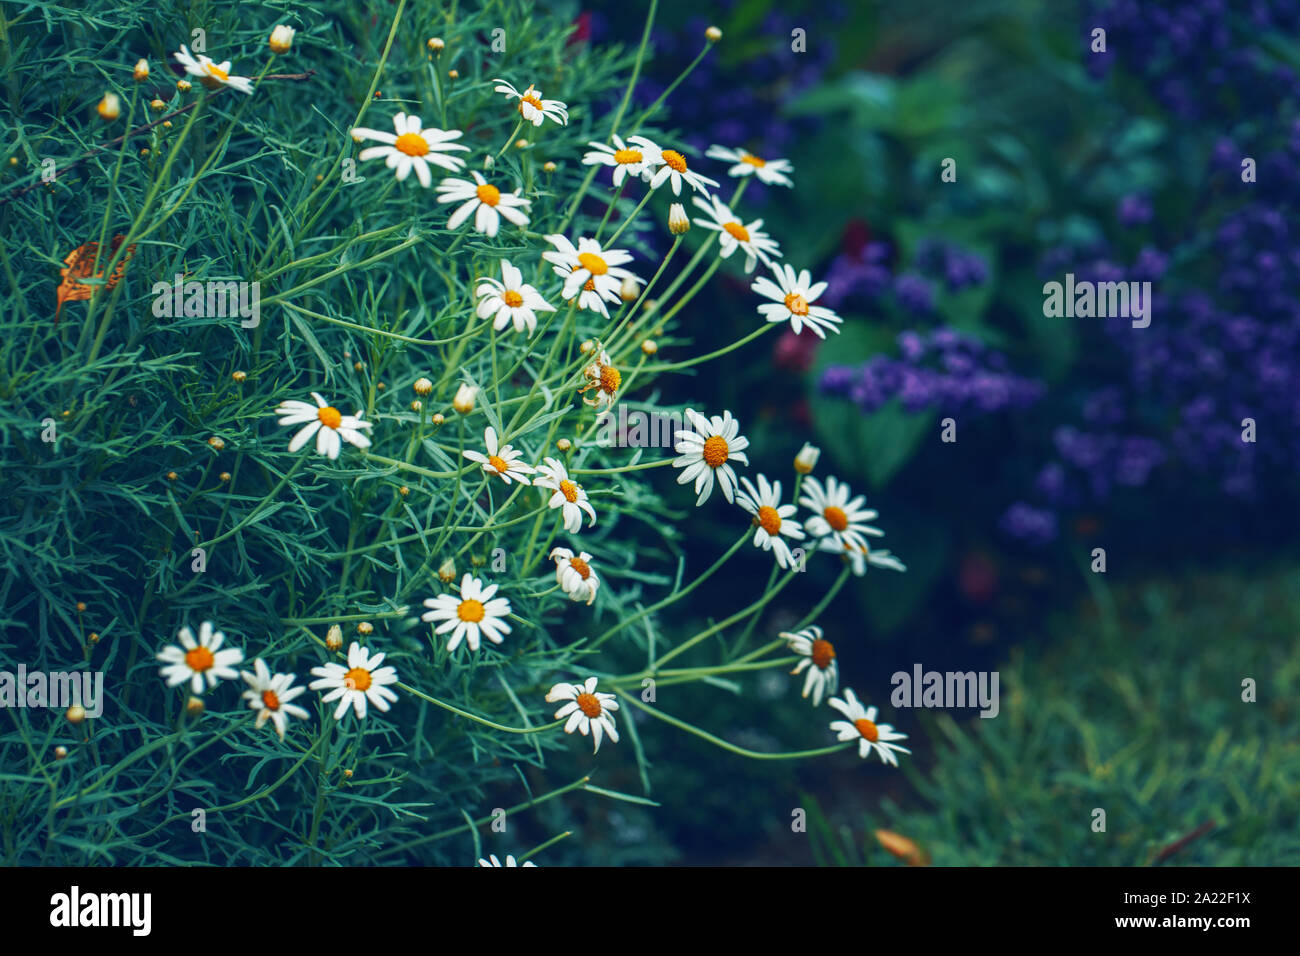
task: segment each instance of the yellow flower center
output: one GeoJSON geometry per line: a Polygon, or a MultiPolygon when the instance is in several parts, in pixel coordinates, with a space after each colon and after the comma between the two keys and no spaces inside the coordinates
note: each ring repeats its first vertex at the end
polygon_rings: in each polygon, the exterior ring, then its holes
{"type": "Polygon", "coordinates": [[[756,156],[744,152],[741,157],[741,162],[749,164],[757,168],[761,168],[766,165],[766,161],[756,156]]]}
{"type": "Polygon", "coordinates": [[[599,701],[593,694],[583,693],[577,696],[576,701],[583,714],[590,718],[594,718],[600,716],[602,709],[599,701]]]}
{"type": "Polygon", "coordinates": [[[518,109],[521,114],[523,113],[523,105],[526,103],[538,110],[543,110],[543,105],[541,99],[529,92],[527,92],[521,96],[521,100],[518,109]]]}
{"type": "Polygon", "coordinates": [[[229,80],[229,74],[214,63],[208,62],[203,64],[204,69],[208,74],[224,83],[229,80]]]}
{"type": "Polygon", "coordinates": [[[318,419],[326,427],[337,430],[341,426],[342,417],[341,413],[335,408],[331,406],[327,406],[318,409],[318,419]]]}
{"type": "Polygon", "coordinates": [[[491,206],[496,206],[500,200],[500,192],[497,187],[487,183],[477,186],[476,192],[477,196],[482,203],[491,206]]]}
{"type": "Polygon", "coordinates": [[[758,511],[755,521],[759,525],[770,535],[774,536],[780,533],[781,519],[776,509],[770,506],[761,506],[758,511]]]}
{"type": "Polygon", "coordinates": [[[581,578],[585,580],[589,578],[591,574],[590,566],[579,557],[570,558],[570,566],[579,574],[581,578]]]}
{"type": "Polygon", "coordinates": [[[802,295],[795,293],[790,293],[784,298],[784,303],[793,315],[806,316],[809,312],[809,306],[807,301],[802,295]]]}
{"type": "Polygon", "coordinates": [[[707,465],[715,469],[727,462],[730,452],[729,447],[725,439],[720,436],[716,435],[708,438],[703,444],[702,457],[707,465]]]}
{"type": "Polygon", "coordinates": [[[198,646],[186,653],[185,658],[187,666],[194,672],[200,672],[205,671],[214,665],[214,656],[208,648],[203,646],[198,646]]]}
{"type": "Polygon", "coordinates": [[[506,290],[501,297],[503,301],[508,307],[516,308],[522,305],[524,301],[522,294],[514,290],[506,290]]]}
{"type": "Polygon", "coordinates": [[[672,149],[662,151],[662,158],[665,164],[678,173],[684,173],[687,169],[687,162],[682,154],[672,149]]]}
{"type": "Polygon", "coordinates": [[[864,718],[854,721],[854,725],[862,736],[869,741],[874,743],[879,739],[879,733],[877,727],[873,722],[864,718]]]}
{"type": "Polygon", "coordinates": [[[264,705],[268,710],[276,711],[280,709],[281,705],[279,698],[272,690],[266,690],[261,693],[261,698],[264,705]]]}
{"type": "Polygon", "coordinates": [[[577,258],[582,268],[584,268],[593,275],[605,275],[608,271],[608,266],[603,258],[593,253],[588,252],[578,253],[577,258]]]}
{"type": "Polygon", "coordinates": [[[823,639],[813,640],[810,655],[812,662],[820,669],[825,670],[836,656],[832,643],[823,639]]]}
{"type": "Polygon", "coordinates": [[[731,222],[723,224],[724,230],[739,241],[744,242],[749,241],[750,236],[746,228],[740,222],[731,222]]]}
{"type": "Polygon", "coordinates": [[[344,686],[349,689],[364,692],[370,688],[372,681],[370,672],[364,668],[356,667],[349,670],[345,675],[343,681],[344,686]]]}
{"type": "Polygon", "coordinates": [[[621,374],[617,369],[611,366],[602,366],[600,374],[600,389],[608,394],[613,395],[621,384],[621,374]]]}
{"type": "Polygon", "coordinates": [[[509,470],[509,465],[504,459],[496,455],[490,455],[487,462],[500,473],[504,473],[509,470]]]}
{"type": "Polygon", "coordinates": [[[397,137],[394,146],[398,151],[414,157],[426,155],[430,150],[427,140],[421,134],[408,132],[397,137]]]}
{"type": "Polygon", "coordinates": [[[614,152],[614,158],[617,163],[622,165],[638,163],[643,160],[643,155],[641,151],[634,149],[622,149],[614,152]]]}
{"type": "Polygon", "coordinates": [[[568,479],[564,479],[559,482],[559,490],[569,503],[576,503],[578,499],[578,485],[568,479]]]}
{"type": "Polygon", "coordinates": [[[833,506],[828,506],[823,512],[826,522],[836,531],[841,532],[847,529],[849,523],[845,512],[840,508],[833,506]]]}
{"type": "Polygon", "coordinates": [[[485,610],[484,606],[480,601],[472,599],[467,599],[460,603],[457,610],[458,617],[463,621],[473,623],[477,623],[483,620],[485,616],[485,610]]]}

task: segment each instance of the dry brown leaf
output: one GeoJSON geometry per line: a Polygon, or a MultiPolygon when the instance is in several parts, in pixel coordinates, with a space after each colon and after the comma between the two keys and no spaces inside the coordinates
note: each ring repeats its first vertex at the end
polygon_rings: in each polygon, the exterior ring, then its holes
{"type": "MultiPolygon", "coordinates": [[[[95,263],[99,242],[88,242],[74,249],[64,260],[65,265],[61,270],[62,281],[56,292],[57,301],[55,319],[56,328],[59,321],[62,307],[65,301],[89,300],[97,287],[84,283],[95,263]]],[[[135,244],[131,244],[103,287],[105,291],[111,290],[121,279],[125,268],[136,248],[135,244]]],[[[101,260],[102,264],[107,264],[117,252],[126,236],[120,234],[113,237],[110,251],[101,260]]],[[[93,278],[103,278],[103,272],[96,274],[93,278]]]]}

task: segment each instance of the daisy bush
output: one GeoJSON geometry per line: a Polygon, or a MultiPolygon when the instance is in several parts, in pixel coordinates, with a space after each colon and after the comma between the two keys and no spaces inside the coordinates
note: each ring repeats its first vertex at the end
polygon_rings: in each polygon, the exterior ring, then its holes
{"type": "MultiPolygon", "coordinates": [[[[3,363],[0,372],[5,507],[0,514],[0,657],[8,670],[103,673],[102,713],[7,707],[0,717],[0,852],[7,863],[437,864],[510,866],[581,857],[583,803],[655,804],[647,737],[687,735],[741,760],[873,760],[882,773],[910,754],[887,709],[839,684],[836,650],[817,620],[853,575],[902,573],[905,564],[878,543],[888,524],[849,484],[819,470],[812,445],[792,461],[745,438],[746,408],[703,407],[697,383],[714,361],[777,329],[825,339],[840,330],[820,280],[744,207],[750,183],[787,188],[800,171],[741,142],[693,150],[672,119],[673,85],[646,107],[636,97],[654,17],[619,46],[572,43],[573,18],[520,2],[446,4],[401,0],[390,5],[251,3],[221,7],[103,3],[25,11],[8,20],[3,177],[3,363]],[[740,691],[767,672],[802,689],[803,732],[758,749],[682,717],[694,696],[740,691]],[[696,294],[726,277],[752,290],[752,328],[723,350],[692,348],[696,294]],[[816,581],[820,598],[793,627],[774,628],[764,611],[797,574],[816,581]],[[610,425],[627,409],[666,422],[656,441],[610,425]],[[691,539],[700,510],[731,527],[731,544],[691,539]],[[718,591],[709,582],[730,561],[749,568],[747,589],[718,591]]],[[[700,63],[724,39],[713,29],[698,38],[700,63]]]]}

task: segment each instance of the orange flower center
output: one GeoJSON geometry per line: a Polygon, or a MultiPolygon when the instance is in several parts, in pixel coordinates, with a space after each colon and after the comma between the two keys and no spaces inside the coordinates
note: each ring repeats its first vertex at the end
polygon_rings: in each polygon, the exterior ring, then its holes
{"type": "Polygon", "coordinates": [[[276,711],[280,709],[281,705],[279,698],[272,690],[266,690],[261,693],[261,698],[264,705],[268,710],[276,711]]]}
{"type": "Polygon", "coordinates": [[[496,455],[490,455],[487,462],[501,474],[509,470],[509,464],[502,458],[496,455]]]}
{"type": "Polygon", "coordinates": [[[731,222],[723,224],[724,230],[739,241],[744,242],[749,241],[750,236],[746,228],[740,222],[731,222]]]}
{"type": "Polygon", "coordinates": [[[526,93],[521,96],[521,100],[518,109],[521,114],[523,113],[523,105],[526,103],[530,105],[535,109],[542,110],[543,106],[541,99],[530,93],[526,93]]]}
{"type": "Polygon", "coordinates": [[[671,149],[662,151],[662,158],[665,164],[678,173],[684,173],[687,169],[687,163],[683,155],[676,151],[671,149]]]}
{"type": "Polygon", "coordinates": [[[600,374],[600,386],[601,390],[611,395],[613,395],[621,384],[621,374],[617,369],[611,366],[602,366],[600,374]]]}
{"type": "Polygon", "coordinates": [[[862,737],[873,743],[877,741],[879,737],[879,733],[876,725],[872,721],[862,718],[854,721],[854,725],[862,737]]]}
{"type": "Polygon", "coordinates": [[[791,293],[786,296],[784,301],[785,305],[793,315],[806,316],[809,312],[809,306],[807,301],[802,295],[795,293],[791,293]]]}
{"type": "Polygon", "coordinates": [[[779,534],[781,523],[781,519],[776,509],[770,506],[761,506],[758,511],[755,521],[770,535],[775,535],[779,534]]]}
{"type": "Polygon", "coordinates": [[[400,152],[413,157],[426,155],[430,151],[428,143],[424,137],[419,134],[408,132],[397,137],[394,146],[400,152]]]}
{"type": "Polygon", "coordinates": [[[224,83],[229,80],[229,74],[214,63],[208,62],[203,64],[204,68],[208,74],[224,83]]]}
{"type": "Polygon", "coordinates": [[[826,522],[836,531],[841,532],[847,529],[849,523],[847,516],[843,510],[834,506],[828,506],[823,512],[826,522]]]}
{"type": "Polygon", "coordinates": [[[496,206],[500,200],[500,192],[497,187],[487,183],[477,186],[476,192],[477,196],[482,203],[491,206],[496,206]]]}
{"type": "Polygon", "coordinates": [[[744,153],[741,157],[741,162],[749,164],[757,168],[765,167],[766,161],[752,154],[744,153]]]}
{"type": "Polygon", "coordinates": [[[585,284],[584,282],[583,290],[590,292],[595,292],[595,284],[593,279],[589,279],[585,284]]]}
{"type": "Polygon", "coordinates": [[[726,440],[720,436],[716,435],[708,438],[704,443],[702,453],[703,459],[708,466],[716,469],[727,461],[730,453],[726,440]]]}
{"type": "Polygon", "coordinates": [[[585,580],[589,578],[591,574],[590,566],[579,557],[570,558],[570,566],[579,574],[581,578],[585,580]]]}
{"type": "Polygon", "coordinates": [[[522,294],[514,290],[506,290],[501,297],[503,301],[508,307],[516,308],[522,305],[524,301],[522,294]]]}
{"type": "Polygon", "coordinates": [[[593,275],[605,275],[608,271],[608,266],[603,258],[593,253],[588,252],[578,253],[577,258],[582,268],[584,268],[593,275]]]}
{"type": "Polygon", "coordinates": [[[326,427],[337,430],[340,427],[342,418],[341,413],[335,408],[331,406],[327,406],[319,409],[318,414],[319,421],[326,427]]]}
{"type": "Polygon", "coordinates": [[[823,639],[813,640],[810,655],[812,662],[820,669],[825,670],[836,656],[832,643],[823,639]]]}
{"type": "Polygon", "coordinates": [[[570,503],[576,503],[578,499],[578,486],[570,480],[564,479],[559,482],[559,490],[566,500],[570,503]]]}
{"type": "Polygon", "coordinates": [[[460,603],[457,610],[458,617],[463,621],[473,623],[477,623],[483,620],[485,616],[485,610],[484,606],[480,601],[472,599],[467,599],[460,603]]]}
{"type": "Polygon", "coordinates": [[[638,163],[643,160],[643,155],[641,151],[634,149],[622,149],[614,152],[614,158],[617,163],[622,165],[638,163]]]}
{"type": "Polygon", "coordinates": [[[186,653],[185,658],[188,667],[195,672],[205,671],[214,665],[214,656],[208,648],[203,646],[198,646],[186,653]]]}
{"type": "Polygon", "coordinates": [[[351,690],[365,692],[370,688],[372,681],[370,672],[364,668],[358,667],[348,670],[343,679],[344,686],[351,690]]]}
{"type": "Polygon", "coordinates": [[[599,701],[593,694],[583,693],[577,696],[576,701],[580,709],[587,717],[592,718],[600,716],[602,709],[599,701]]]}

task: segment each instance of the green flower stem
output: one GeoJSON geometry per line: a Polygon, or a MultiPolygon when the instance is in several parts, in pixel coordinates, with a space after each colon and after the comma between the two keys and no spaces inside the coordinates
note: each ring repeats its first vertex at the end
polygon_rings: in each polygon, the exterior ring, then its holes
{"type": "Polygon", "coordinates": [[[411,606],[405,605],[389,611],[382,611],[344,615],[334,615],[325,617],[303,618],[282,618],[281,623],[285,625],[294,625],[301,626],[344,623],[355,621],[372,620],[407,617],[411,611],[411,606]]]}
{"type": "Polygon", "coordinates": [[[649,117],[653,115],[682,81],[683,82],[714,46],[713,41],[707,40],[705,45],[696,57],[662,93],[662,94],[637,117],[634,127],[639,129],[649,117]]]}
{"type": "Polygon", "coordinates": [[[589,469],[579,468],[569,469],[569,475],[605,475],[644,470],[667,465],[671,465],[674,459],[670,458],[666,458],[648,462],[609,468],[597,468],[589,469]]]}
{"type": "Polygon", "coordinates": [[[627,185],[628,180],[626,177],[619,185],[611,197],[603,217],[593,237],[598,242],[617,202],[621,197],[627,185]]]}
{"type": "Polygon", "coordinates": [[[645,194],[639,203],[625,219],[620,226],[615,232],[606,242],[602,248],[612,247],[627,228],[638,216],[653,194],[653,190],[647,189],[645,194]]]}
{"type": "MultiPolygon", "coordinates": [[[[796,663],[800,658],[796,656],[778,658],[759,661],[739,660],[716,666],[661,670],[657,672],[647,671],[610,678],[610,682],[616,684],[639,684],[648,677],[655,678],[657,684],[692,682],[703,677],[716,676],[729,673],[753,671],[796,663]]],[[[784,643],[778,640],[775,644],[784,643]]]]}
{"type": "Polygon", "coordinates": [[[648,373],[656,373],[681,369],[706,362],[740,348],[773,328],[775,324],[771,323],[765,323],[753,332],[732,344],[705,355],[675,363],[649,366],[643,370],[648,373]]]}
{"type": "MultiPolygon", "coordinates": [[[[638,322],[645,317],[645,304],[651,291],[657,283],[665,269],[676,253],[682,242],[683,236],[679,235],[675,237],[672,245],[649,282],[642,291],[638,299],[619,321],[611,332],[607,334],[606,339],[609,343],[608,347],[611,355],[617,354],[623,345],[617,341],[623,329],[628,326],[639,308],[643,313],[638,318],[638,322]]],[[[635,338],[629,327],[628,340],[635,338]]],[[[631,327],[635,327],[636,323],[632,323],[631,327]]]]}
{"type": "Polygon", "coordinates": [[[359,262],[343,265],[282,293],[261,300],[261,308],[275,304],[279,304],[290,298],[339,275],[355,270],[363,269],[372,264],[388,258],[420,242],[419,236],[412,236],[395,246],[359,262]]]}
{"type": "Polygon", "coordinates": [[[516,125],[511,133],[507,138],[502,147],[494,157],[494,161],[500,158],[513,142],[515,142],[517,136],[525,121],[521,118],[516,125]]]}
{"type": "Polygon", "coordinates": [[[820,601],[802,620],[793,627],[791,631],[796,631],[806,627],[817,619],[838,593],[847,580],[851,572],[851,566],[846,566],[820,601]]]}
{"type": "Polygon", "coordinates": [[[531,858],[536,855],[562,840],[572,835],[572,831],[565,831],[552,838],[534,848],[517,858],[519,863],[527,862],[531,858]]]}
{"type": "Polygon", "coordinates": [[[310,454],[309,450],[304,449],[294,464],[285,474],[277,484],[253,509],[246,517],[228,531],[217,537],[201,543],[194,544],[193,548],[207,549],[227,539],[251,523],[265,511],[266,507],[288,483],[293,476],[307,460],[310,454]]]}
{"type": "Polygon", "coordinates": [[[665,654],[653,665],[656,670],[668,661],[678,656],[709,637],[723,630],[752,613],[756,613],[764,607],[789,584],[796,572],[789,570],[775,587],[767,590],[762,597],[747,607],[695,635],[682,644],[665,654]]]}

